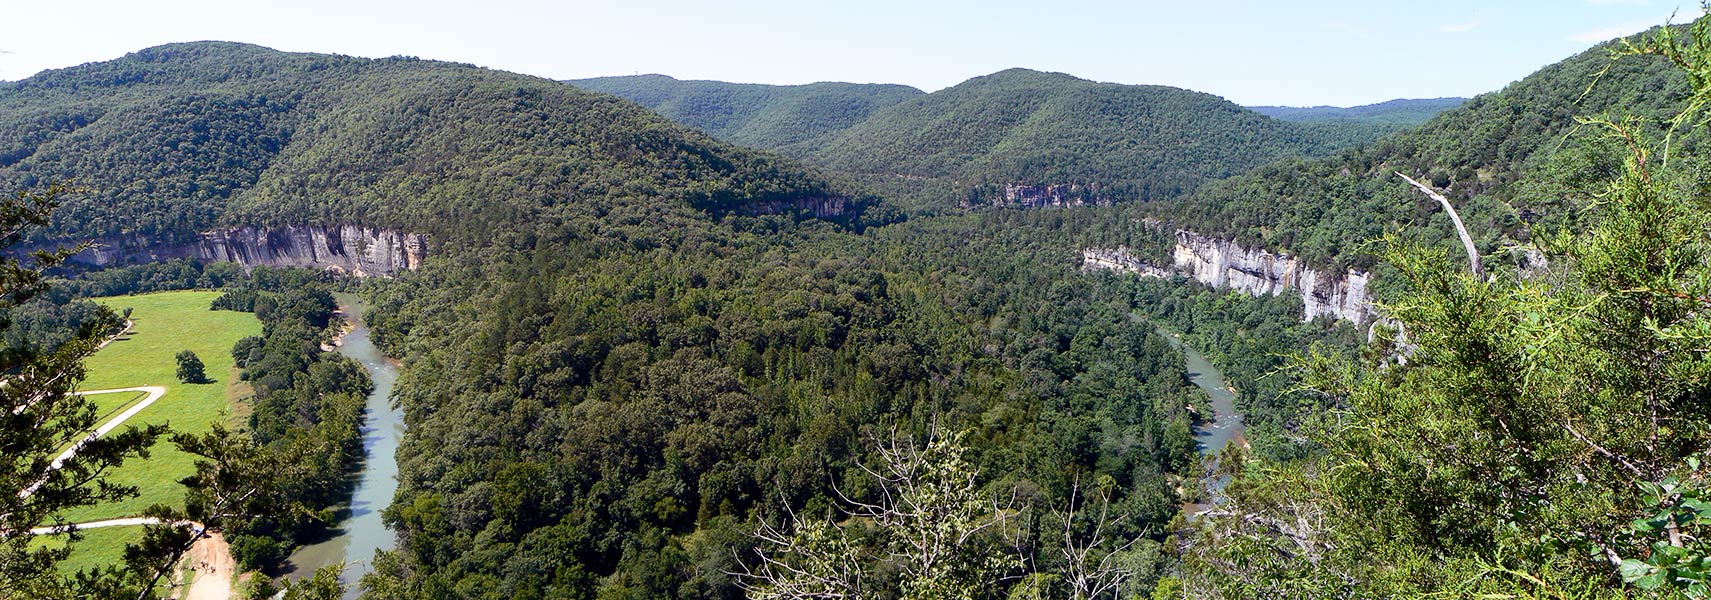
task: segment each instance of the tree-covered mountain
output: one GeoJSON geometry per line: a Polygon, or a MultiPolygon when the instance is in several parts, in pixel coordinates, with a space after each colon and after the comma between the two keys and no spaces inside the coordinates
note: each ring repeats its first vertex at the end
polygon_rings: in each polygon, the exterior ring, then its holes
{"type": "Polygon", "coordinates": [[[1277,106],[1248,106],[1250,110],[1281,120],[1302,123],[1359,123],[1394,127],[1399,129],[1423,124],[1442,111],[1457,107],[1466,102],[1466,98],[1447,97],[1428,99],[1396,99],[1374,104],[1349,107],[1321,106],[1305,107],[1277,106]]]}
{"type": "MultiPolygon", "coordinates": [[[[1378,340],[1354,360],[1313,352],[1295,361],[1310,396],[1336,402],[1335,416],[1301,430],[1324,453],[1297,463],[1236,470],[1227,504],[1199,521],[1183,555],[1183,586],[1193,598],[1482,597],[1593,599],[1708,597],[1711,478],[1703,461],[1711,442],[1705,400],[1711,391],[1711,362],[1705,361],[1711,228],[1702,163],[1677,152],[1701,139],[1687,132],[1705,128],[1701,103],[1711,92],[1711,18],[1702,17],[1689,28],[1665,29],[1620,45],[1617,77],[1598,78],[1580,57],[1546,72],[1553,77],[1591,76],[1593,90],[1581,135],[1613,141],[1612,148],[1575,148],[1573,162],[1561,162],[1564,151],[1542,148],[1470,158],[1476,164],[1543,162],[1521,172],[1514,185],[1548,182],[1577,222],[1533,249],[1548,258],[1548,268],[1480,270],[1403,239],[1384,244],[1385,260],[1401,280],[1389,313],[1407,334],[1406,348],[1378,340]],[[1659,135],[1657,117],[1681,116],[1675,136],[1659,135]],[[1597,202],[1581,205],[1576,200],[1595,193],[1597,202]]],[[[1552,98],[1560,91],[1549,77],[1520,83],[1462,116],[1490,118],[1493,104],[1552,98]]],[[[1549,103],[1513,106],[1521,124],[1548,131],[1551,121],[1528,123],[1531,110],[1566,107],[1549,103]]],[[[1500,130],[1526,142],[1537,131],[1500,130]]],[[[1451,161],[1460,155],[1447,152],[1427,157],[1451,161]]]]}
{"type": "Polygon", "coordinates": [[[1066,200],[1092,202],[1165,199],[1191,191],[1205,181],[1230,176],[1285,157],[1322,155],[1332,150],[1322,132],[1271,119],[1211,95],[1167,87],[1099,83],[1057,73],[1013,69],[981,77],[883,109],[837,136],[806,157],[809,162],[858,175],[891,193],[911,193],[926,202],[1023,204],[1066,200]],[[1063,186],[1059,189],[1017,189],[1011,186],[1063,186]]]}
{"type": "Polygon", "coordinates": [[[1399,99],[1376,104],[1344,108],[1327,106],[1303,107],[1269,106],[1256,106],[1247,108],[1274,118],[1298,124],[1302,127],[1319,132],[1326,140],[1340,148],[1356,147],[1372,143],[1392,133],[1421,125],[1440,112],[1464,104],[1466,98],[1438,98],[1434,99],[1399,99]]]}
{"type": "MultiPolygon", "coordinates": [[[[1650,119],[1649,130],[1655,133],[1662,117],[1672,116],[1687,93],[1687,78],[1661,58],[1637,57],[1613,63],[1606,43],[1544,68],[1496,92],[1481,95],[1441,113],[1422,126],[1388,136],[1372,144],[1315,160],[1287,160],[1202,187],[1195,193],[1158,207],[1156,214],[1198,231],[1237,240],[1246,245],[1293,252],[1318,265],[1368,268],[1378,262],[1368,243],[1388,231],[1405,230],[1433,242],[1447,242],[1455,237],[1439,205],[1395,176],[1398,171],[1440,188],[1455,202],[1485,257],[1508,261],[1506,243],[1567,224],[1591,198],[1577,191],[1587,182],[1605,180],[1621,166],[1611,155],[1613,140],[1586,132],[1576,118],[1618,111],[1650,119]]],[[[1673,152],[1678,158],[1696,155],[1705,135],[1702,131],[1679,141],[1673,152]]]]}
{"type": "MultiPolygon", "coordinates": [[[[1061,510],[1084,505],[1080,490],[1097,488],[1113,509],[1106,549],[1121,549],[1138,571],[1126,589],[1145,595],[1165,570],[1165,535],[1197,470],[1191,427],[1202,396],[1185,380],[1181,356],[1133,307],[1126,286],[1076,273],[1074,245],[1061,237],[1034,238],[1032,220],[1062,222],[1049,212],[993,212],[889,224],[875,199],[846,199],[830,219],[804,218],[789,207],[838,196],[839,189],[788,159],[730,146],[618,98],[535,78],[431,61],[282,53],[242,44],[202,43],[156,47],[117,60],[50,72],[0,88],[0,126],[8,143],[2,185],[21,188],[74,177],[88,189],[61,208],[51,239],[125,235],[172,237],[220,226],[355,223],[423,232],[437,241],[419,269],[365,285],[374,340],[406,363],[394,393],[409,426],[399,453],[399,492],[387,515],[401,546],[378,560],[369,593],[378,598],[733,598],[757,528],[790,513],[821,514],[843,499],[879,502],[884,492],[864,469],[881,464],[884,445],[954,434],[974,473],[962,492],[1015,497],[1002,514],[1017,522],[982,538],[980,548],[1023,548],[1031,558],[990,573],[993,589],[1065,573],[1061,510]]],[[[880,593],[895,594],[911,584],[887,573],[881,538],[871,537],[865,560],[880,593]]]]}
{"type": "MultiPolygon", "coordinates": [[[[0,86],[0,184],[16,189],[69,180],[89,191],[59,209],[47,236],[182,238],[212,227],[238,225],[361,224],[431,233],[437,237],[481,240],[502,225],[634,197],[683,203],[714,212],[762,205],[774,207],[836,195],[828,186],[791,163],[713,140],[612,96],[586,92],[553,81],[456,64],[401,58],[371,60],[341,56],[279,52],[244,44],[207,42],[158,46],[116,60],[53,71],[0,86]]],[[[866,205],[856,201],[848,206],[852,218],[866,205]]]]}
{"type": "Polygon", "coordinates": [[[866,119],[876,111],[923,94],[920,90],[903,85],[826,82],[801,85],[746,84],[699,80],[679,80],[662,74],[575,79],[567,82],[584,89],[616,95],[646,107],[670,119],[699,129],[730,143],[800,156],[810,151],[828,136],[834,135],[866,119]]]}

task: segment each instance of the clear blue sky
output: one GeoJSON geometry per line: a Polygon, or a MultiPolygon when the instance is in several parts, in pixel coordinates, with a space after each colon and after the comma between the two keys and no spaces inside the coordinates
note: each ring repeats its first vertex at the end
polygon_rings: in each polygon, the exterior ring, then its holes
{"type": "Polygon", "coordinates": [[[371,57],[406,55],[457,61],[558,79],[661,72],[675,77],[765,83],[803,83],[823,80],[902,83],[931,91],[1014,66],[1063,72],[1101,81],[1171,85],[1210,92],[1243,104],[1353,105],[1401,97],[1467,96],[1490,91],[1608,38],[1658,24],[1681,6],[1680,22],[1698,13],[1696,3],[1655,0],[1448,1],[1346,0],[1300,2],[1232,0],[1174,2],[1053,0],[992,2],[912,0],[591,0],[556,2],[537,0],[0,0],[0,80],[17,80],[44,69],[115,58],[131,51],[162,43],[211,39],[250,42],[284,50],[338,53],[371,57]]]}

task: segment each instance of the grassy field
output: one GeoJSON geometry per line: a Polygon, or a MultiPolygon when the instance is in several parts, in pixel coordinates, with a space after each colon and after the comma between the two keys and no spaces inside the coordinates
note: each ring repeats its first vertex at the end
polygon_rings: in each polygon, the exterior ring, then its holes
{"type": "MultiPolygon", "coordinates": [[[[92,567],[122,564],[126,545],[140,540],[143,532],[143,526],[121,526],[92,529],[82,531],[83,539],[77,543],[75,550],[68,560],[64,561],[58,565],[61,572],[69,574],[81,571],[92,567]]],[[[39,547],[61,547],[64,542],[64,536],[40,536],[34,539],[34,544],[39,547]]]]}
{"type": "MultiPolygon", "coordinates": [[[[260,324],[251,313],[208,310],[218,291],[185,291],[95,299],[100,303],[119,311],[132,308],[133,331],[94,354],[87,362],[88,376],[80,389],[91,390],[156,385],[167,387],[165,395],[126,424],[169,423],[175,431],[206,432],[214,421],[229,420],[235,409],[227,388],[237,383],[230,350],[239,338],[260,334],[260,324]],[[204,362],[210,383],[184,384],[177,382],[175,354],[189,348],[204,362]]],[[[133,515],[156,503],[180,505],[184,489],[176,481],[194,472],[192,457],[177,450],[169,441],[161,440],[147,460],[133,460],[114,472],[108,480],[140,488],[140,497],[75,511],[66,516],[75,523],[133,515]]],[[[98,414],[111,415],[142,398],[142,393],[116,393],[90,396],[98,405],[98,414]]]]}

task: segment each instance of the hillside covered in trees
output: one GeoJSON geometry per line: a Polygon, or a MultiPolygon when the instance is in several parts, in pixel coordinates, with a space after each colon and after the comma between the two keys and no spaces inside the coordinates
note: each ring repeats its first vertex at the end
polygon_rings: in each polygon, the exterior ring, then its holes
{"type": "MultiPolygon", "coordinates": [[[[157,240],[183,238],[213,227],[241,224],[258,226],[359,224],[431,234],[437,240],[484,242],[494,224],[545,219],[551,212],[588,210],[624,197],[687,203],[709,211],[743,210],[751,202],[782,208],[799,199],[824,199],[837,193],[802,169],[777,159],[716,141],[612,96],[584,92],[558,82],[461,65],[402,58],[372,60],[330,55],[286,53],[243,44],[205,42],[151,47],[116,60],[47,72],[0,88],[0,184],[19,189],[68,180],[89,191],[60,207],[44,237],[69,238],[141,236],[157,240]]],[[[851,201],[844,217],[856,223],[867,204],[851,201]]]]}
{"type": "Polygon", "coordinates": [[[699,80],[679,80],[662,74],[576,79],[567,82],[587,90],[612,94],[635,102],[677,122],[699,129],[731,143],[799,157],[811,152],[827,139],[870,117],[876,111],[925,93],[904,85],[825,82],[801,85],[746,84],[699,80]]]}
{"type": "MultiPolygon", "coordinates": [[[[1481,95],[1441,113],[1422,126],[1386,137],[1373,144],[1316,160],[1285,160],[1215,183],[1160,207],[1154,214],[1203,233],[1237,240],[1245,245],[1295,253],[1317,265],[1371,268],[1378,262],[1374,248],[1365,244],[1391,231],[1405,230],[1432,243],[1453,243],[1454,233],[1439,206],[1394,175],[1398,171],[1441,189],[1456,203],[1485,257],[1513,265],[1509,244],[1571,223],[1592,198],[1577,190],[1589,182],[1605,180],[1620,168],[1612,139],[1587,133],[1576,117],[1626,113],[1647,119],[1652,133],[1660,133],[1659,123],[1672,116],[1688,93],[1687,77],[1660,57],[1638,57],[1612,62],[1610,44],[1603,44],[1540,70],[1496,92],[1481,95]]],[[[1706,134],[1700,130],[1680,140],[1672,151],[1678,159],[1693,160],[1706,134]]]]}
{"type": "MultiPolygon", "coordinates": [[[[885,492],[863,469],[881,464],[885,445],[954,437],[970,462],[972,492],[1015,491],[1007,513],[1031,518],[982,543],[1019,543],[1035,559],[1006,567],[1007,577],[1065,572],[1055,514],[1085,501],[1078,490],[1094,486],[1114,510],[1111,541],[1136,567],[1131,589],[1147,590],[1163,575],[1166,529],[1198,476],[1191,428],[1202,397],[1184,378],[1181,355],[1133,308],[1125,285],[1081,277],[1068,243],[997,235],[1004,221],[976,215],[889,224],[883,202],[851,193],[841,215],[746,209],[827,197],[841,190],[789,160],[724,144],[617,98],[547,81],[444,63],[281,53],[236,43],[171,45],[5,85],[0,95],[11,130],[26,133],[4,168],[9,186],[80,177],[88,189],[62,207],[52,237],[185,234],[229,224],[357,223],[426,232],[436,243],[420,270],[366,284],[373,339],[406,363],[394,396],[407,415],[398,496],[386,514],[402,544],[378,562],[369,593],[378,598],[565,597],[729,598],[740,594],[739,557],[752,557],[754,526],[794,513],[814,514],[848,499],[877,502],[885,492]],[[77,113],[62,129],[31,127],[77,113]]],[[[301,416],[293,376],[251,351],[246,372],[261,391],[252,425],[261,437],[286,440],[301,416]]],[[[890,578],[874,585],[895,591],[908,583],[890,578]]]]}
{"type": "Polygon", "coordinates": [[[571,81],[574,85],[631,99],[670,118],[734,143],[776,151],[851,177],[910,208],[942,208],[964,204],[1026,205],[1096,203],[1169,198],[1191,190],[1203,182],[1243,172],[1286,156],[1317,156],[1378,137],[1392,128],[1354,120],[1298,125],[1273,120],[1210,95],[1175,88],[1098,83],[1062,74],[1011,68],[926,95],[905,86],[820,83],[797,87],[677,80],[659,74],[571,81]]]}
{"type": "Polygon", "coordinates": [[[1397,99],[1373,104],[1348,107],[1322,106],[1304,107],[1280,106],[1248,106],[1250,110],[1281,120],[1300,123],[1355,123],[1393,127],[1397,129],[1421,125],[1442,111],[1458,107],[1466,102],[1468,98],[1433,98],[1429,99],[1397,99]]]}
{"type": "MultiPolygon", "coordinates": [[[[846,87],[767,89],[642,77],[578,83],[645,97],[701,133],[616,96],[447,62],[280,53],[233,43],[171,45],[0,86],[0,184],[23,188],[74,178],[88,189],[59,209],[49,240],[130,235],[172,237],[220,226],[352,223],[425,232],[437,243],[419,269],[361,283],[374,342],[405,363],[392,398],[406,414],[396,499],[384,514],[400,545],[378,556],[362,588],[369,598],[767,598],[1392,597],[1462,595],[1617,598],[1634,586],[1706,595],[1707,451],[1707,240],[1698,131],[1671,138],[1664,166],[1659,123],[1711,86],[1652,55],[1610,62],[1610,46],[1596,48],[1369,145],[1343,148],[1359,128],[1277,120],[1207,95],[1166,87],[1113,85],[1015,68],[930,94],[846,87]],[[1174,225],[1299,255],[1315,265],[1378,270],[1395,320],[1368,332],[1326,320],[1302,322],[1296,296],[1246,297],[1078,267],[1081,248],[1125,246],[1156,257],[1174,225]],[[1254,439],[1211,461],[1197,454],[1192,428],[1209,410],[1162,327],[1201,347],[1233,377],[1254,439]],[[1397,170],[1445,190],[1474,228],[1489,274],[1443,261],[1445,216],[1393,175],[1397,170]],[[1523,276],[1505,267],[1533,249],[1553,266],[1523,276]],[[729,144],[740,134],[773,141],[795,158],[729,144]],[[1117,203],[1113,206],[1003,211],[1016,205],[1117,203]],[[1557,244],[1519,247],[1561,229],[1557,244]]],[[[339,367],[269,351],[302,347],[331,322],[327,294],[239,288],[225,300],[273,321],[242,357],[258,392],[249,434],[289,444],[339,367]]],[[[338,448],[350,453],[354,402],[345,390],[338,448]]],[[[105,270],[72,283],[93,289],[126,281],[105,270]]],[[[42,307],[27,329],[80,318],[42,307]]],[[[1676,63],[1711,73],[1702,43],[1676,63]]]]}
{"type": "Polygon", "coordinates": [[[806,159],[834,170],[863,175],[865,180],[898,192],[920,190],[921,200],[982,203],[1007,200],[1002,190],[1006,184],[1076,186],[1076,200],[1094,202],[1165,199],[1191,191],[1203,182],[1239,173],[1284,157],[1324,155],[1333,148],[1317,132],[1265,117],[1211,95],[1176,88],[1097,83],[1062,74],[1012,68],[888,107],[832,139],[806,159]]]}

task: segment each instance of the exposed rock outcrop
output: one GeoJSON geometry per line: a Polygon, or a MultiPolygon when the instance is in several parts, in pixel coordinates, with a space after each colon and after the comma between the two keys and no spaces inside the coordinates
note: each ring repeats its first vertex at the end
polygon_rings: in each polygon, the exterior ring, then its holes
{"type": "Polygon", "coordinates": [[[740,205],[734,212],[747,215],[778,214],[798,212],[806,213],[820,219],[835,219],[844,216],[850,212],[850,199],[838,196],[817,197],[747,202],[740,205]]]}
{"type": "MultiPolygon", "coordinates": [[[[1108,198],[1102,198],[1097,187],[1078,184],[1028,184],[1012,183],[1003,185],[998,195],[992,195],[988,201],[983,201],[995,207],[1008,208],[1026,208],[1098,205],[1107,205],[1111,204],[1108,198]]],[[[970,200],[963,203],[963,208],[973,208],[977,201],[970,200]]]]}
{"type": "Polygon", "coordinates": [[[427,251],[426,237],[420,234],[347,225],[330,227],[312,226],[269,228],[243,227],[205,232],[192,241],[160,243],[144,236],[129,236],[97,240],[97,246],[73,257],[72,261],[101,266],[143,263],[182,258],[234,262],[249,267],[261,265],[333,269],[360,276],[391,275],[419,267],[427,251]]]}
{"type": "Polygon", "coordinates": [[[1083,268],[1131,271],[1149,277],[1168,277],[1180,274],[1210,286],[1237,290],[1252,295],[1296,293],[1303,299],[1305,321],[1326,315],[1356,323],[1370,322],[1374,318],[1367,286],[1370,278],[1367,273],[1351,270],[1338,274],[1327,274],[1306,266],[1300,259],[1292,255],[1245,248],[1233,242],[1204,236],[1185,230],[1178,230],[1172,254],[1172,264],[1167,268],[1149,264],[1124,248],[1109,249],[1091,248],[1083,250],[1083,268]]]}

